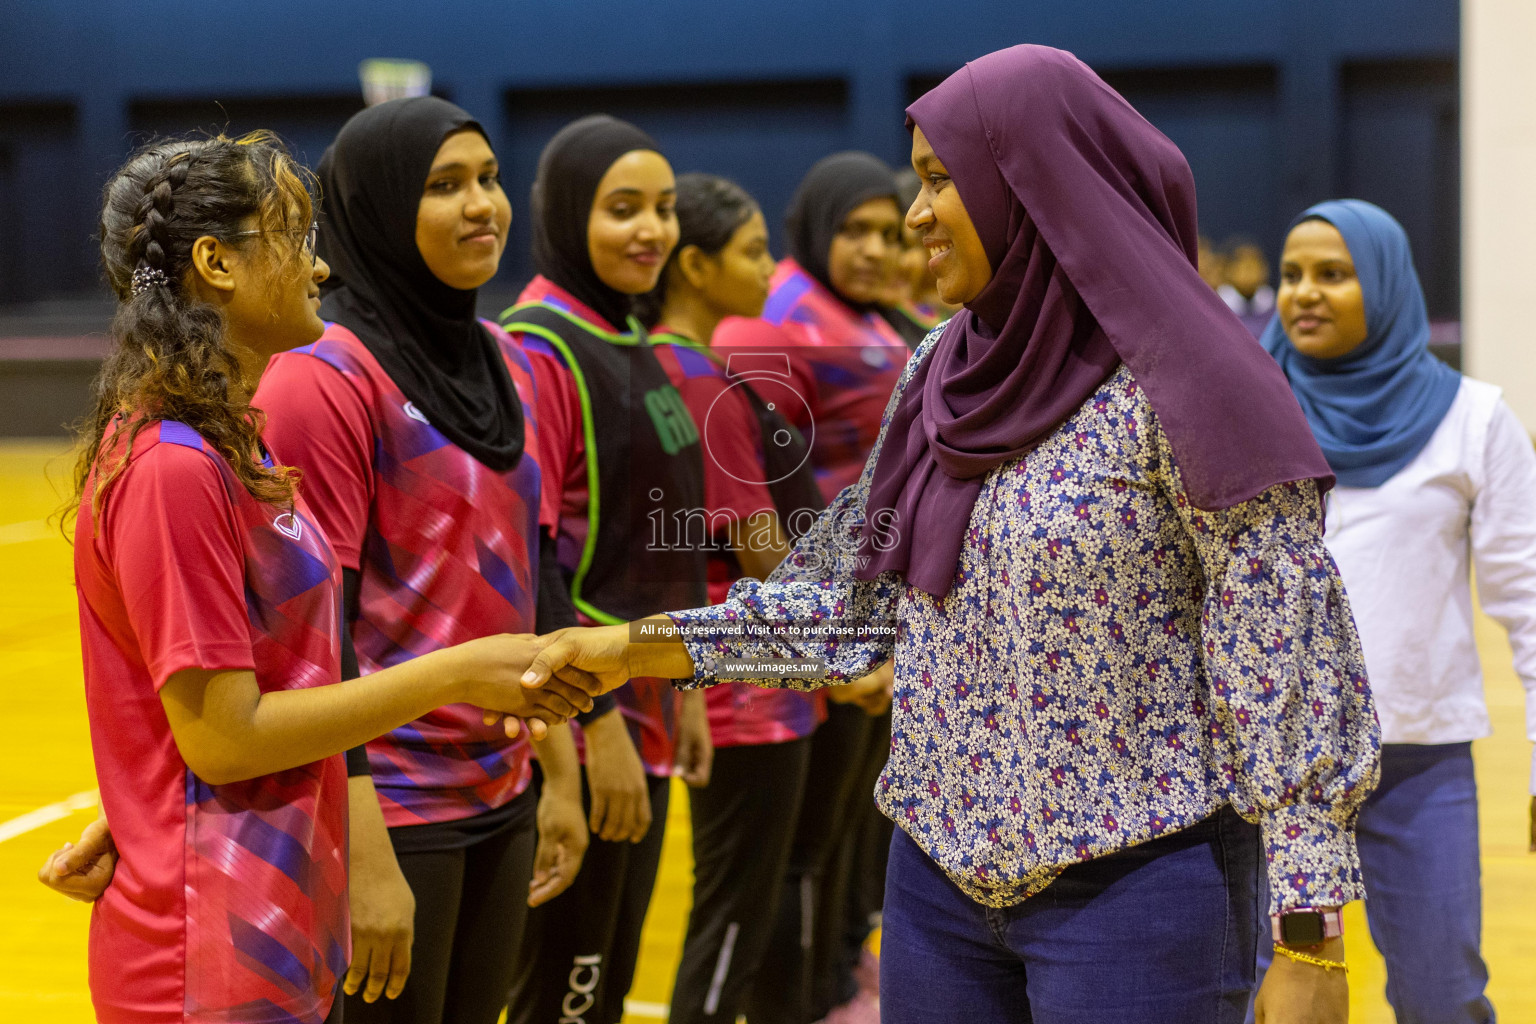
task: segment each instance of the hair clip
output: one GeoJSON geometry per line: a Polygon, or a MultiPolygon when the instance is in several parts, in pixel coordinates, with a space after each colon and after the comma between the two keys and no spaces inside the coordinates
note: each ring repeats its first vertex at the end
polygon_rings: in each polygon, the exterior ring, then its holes
{"type": "Polygon", "coordinates": [[[136,296],[152,287],[168,285],[169,281],[167,275],[161,269],[142,266],[134,271],[131,278],[131,286],[132,294],[136,296]]]}

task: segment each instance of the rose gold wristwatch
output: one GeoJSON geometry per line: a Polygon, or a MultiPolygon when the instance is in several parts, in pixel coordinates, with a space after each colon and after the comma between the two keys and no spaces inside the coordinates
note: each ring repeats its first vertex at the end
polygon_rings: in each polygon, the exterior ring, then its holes
{"type": "Polygon", "coordinates": [[[1279,914],[1271,915],[1273,942],[1290,946],[1307,946],[1320,944],[1326,940],[1343,936],[1342,909],[1295,908],[1279,914]]]}

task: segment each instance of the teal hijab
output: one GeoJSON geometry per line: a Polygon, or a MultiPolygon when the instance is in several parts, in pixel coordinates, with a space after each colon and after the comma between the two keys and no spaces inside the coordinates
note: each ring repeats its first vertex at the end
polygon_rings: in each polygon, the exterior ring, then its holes
{"type": "Polygon", "coordinates": [[[1367,331],[1366,341],[1350,353],[1334,359],[1314,359],[1295,349],[1276,315],[1260,339],[1283,370],[1323,452],[1342,486],[1378,487],[1407,465],[1425,446],[1454,402],[1462,377],[1428,351],[1430,331],[1426,307],[1404,229],[1389,213],[1365,201],[1349,199],[1322,202],[1304,211],[1289,227],[1310,219],[1322,219],[1339,230],[1353,260],[1363,293],[1367,331]]]}

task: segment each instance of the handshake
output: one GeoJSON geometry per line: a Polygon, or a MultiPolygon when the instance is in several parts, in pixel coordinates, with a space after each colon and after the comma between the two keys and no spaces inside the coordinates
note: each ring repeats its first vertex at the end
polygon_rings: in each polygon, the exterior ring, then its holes
{"type": "Polygon", "coordinates": [[[509,737],[515,737],[526,727],[532,739],[543,739],[549,725],[559,724],[592,708],[594,697],[617,688],[634,676],[691,677],[694,673],[693,661],[667,619],[663,615],[647,621],[661,627],[649,634],[660,638],[632,644],[629,624],[597,627],[572,627],[541,636],[504,634],[481,638],[440,653],[461,660],[454,677],[460,681],[461,701],[483,708],[487,726],[500,722],[509,737]]]}

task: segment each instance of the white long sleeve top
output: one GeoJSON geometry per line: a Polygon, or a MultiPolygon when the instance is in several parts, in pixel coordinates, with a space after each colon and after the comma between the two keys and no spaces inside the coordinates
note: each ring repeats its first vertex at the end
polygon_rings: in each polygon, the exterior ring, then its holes
{"type": "MultiPolygon", "coordinates": [[[[1491,733],[1474,633],[1471,585],[1474,570],[1481,608],[1508,631],[1517,672],[1526,690],[1527,737],[1536,741],[1536,450],[1529,435],[1493,385],[1464,377],[1452,406],[1424,449],[1406,466],[1378,488],[1336,487],[1327,497],[1325,542],[1341,573],[1355,615],[1385,743],[1437,744],[1469,741],[1491,733]]],[[[1530,791],[1536,794],[1536,760],[1533,756],[1530,791]]]]}

